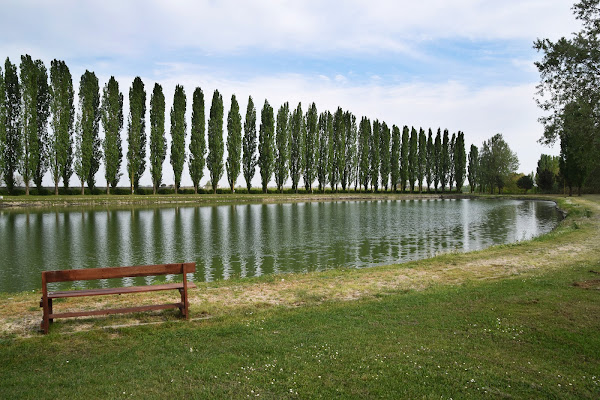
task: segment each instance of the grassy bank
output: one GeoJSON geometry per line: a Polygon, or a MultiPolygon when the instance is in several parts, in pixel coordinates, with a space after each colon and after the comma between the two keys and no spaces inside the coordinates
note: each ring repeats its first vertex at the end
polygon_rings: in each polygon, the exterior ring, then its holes
{"type": "MultiPolygon", "coordinates": [[[[570,216],[553,232],[535,240],[464,254],[449,254],[418,262],[359,270],[343,270],[205,283],[191,293],[193,321],[181,322],[173,312],[56,321],[48,337],[41,337],[36,331],[41,314],[37,305],[39,293],[1,294],[0,325],[0,393],[7,398],[108,398],[133,397],[156,398],[190,396],[200,398],[337,398],[384,397],[467,398],[471,397],[562,398],[599,398],[600,389],[600,196],[559,200],[570,216]]],[[[169,295],[146,295],[101,300],[103,305],[88,299],[56,304],[63,311],[72,306],[89,307],[153,301],[169,295]]]]}

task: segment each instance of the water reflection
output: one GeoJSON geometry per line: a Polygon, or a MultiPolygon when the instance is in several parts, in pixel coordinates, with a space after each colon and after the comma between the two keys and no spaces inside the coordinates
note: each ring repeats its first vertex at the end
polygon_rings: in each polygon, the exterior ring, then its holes
{"type": "MultiPolygon", "coordinates": [[[[470,251],[484,248],[494,244],[525,240],[549,231],[557,224],[560,216],[553,203],[540,201],[502,200],[429,200],[394,201],[367,201],[234,205],[211,207],[135,208],[127,209],[85,209],[74,211],[0,211],[0,291],[8,292],[34,289],[40,287],[40,272],[44,270],[196,261],[198,270],[192,279],[208,281],[275,273],[312,271],[338,267],[362,267],[408,261],[450,251],[470,251]]],[[[112,282],[102,281],[99,286],[110,286],[112,282]]],[[[90,283],[77,281],[74,286],[82,286],[90,283]]],[[[135,284],[135,279],[117,284],[135,284]]],[[[148,284],[154,278],[141,278],[148,284]]]]}

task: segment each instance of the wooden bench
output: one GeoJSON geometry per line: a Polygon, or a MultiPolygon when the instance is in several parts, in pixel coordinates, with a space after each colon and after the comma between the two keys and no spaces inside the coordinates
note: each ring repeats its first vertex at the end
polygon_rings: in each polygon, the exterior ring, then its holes
{"type": "Polygon", "coordinates": [[[42,297],[39,306],[43,308],[43,319],[41,325],[41,329],[44,334],[48,333],[50,323],[56,318],[64,318],[94,315],[101,315],[145,311],[179,308],[183,317],[187,319],[189,307],[187,293],[188,289],[197,287],[192,282],[188,282],[186,274],[195,272],[195,263],[180,263],[178,264],[168,264],[103,268],[76,269],[42,272],[42,297]],[[52,300],[59,298],[78,297],[160,291],[165,290],[179,290],[181,297],[181,302],[164,304],[111,309],[57,313],[53,312],[52,300]],[[47,283],[132,277],[156,276],[169,274],[182,275],[184,282],[141,286],[74,290],[48,292],[47,283]]]}

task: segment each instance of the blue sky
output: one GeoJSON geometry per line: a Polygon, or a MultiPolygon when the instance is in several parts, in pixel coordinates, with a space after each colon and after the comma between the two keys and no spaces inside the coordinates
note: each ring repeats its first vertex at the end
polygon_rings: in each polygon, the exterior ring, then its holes
{"type": "MultiPolygon", "coordinates": [[[[481,145],[482,141],[500,131],[520,159],[520,171],[532,172],[541,153],[557,154],[558,149],[544,147],[536,143],[543,130],[537,119],[541,114],[534,101],[535,86],[540,78],[532,63],[540,57],[531,46],[536,37],[559,38],[579,29],[567,0],[509,0],[501,2],[484,0],[356,1],[60,1],[3,1],[3,12],[0,16],[0,55],[18,63],[21,54],[30,54],[48,64],[53,58],[64,59],[71,70],[76,85],[86,68],[97,73],[102,87],[113,74],[119,82],[127,110],[127,92],[135,76],[141,76],[146,85],[148,99],[155,81],[163,85],[170,110],[175,84],[183,84],[188,96],[188,111],[194,87],[201,86],[208,102],[215,88],[222,92],[227,112],[231,95],[235,93],[244,112],[249,94],[259,109],[266,98],[276,110],[286,100],[294,106],[301,101],[304,109],[314,100],[319,111],[341,107],[360,117],[364,115],[393,124],[464,132],[467,144],[481,145]]],[[[167,159],[164,170],[165,183],[173,183],[172,172],[167,159]]],[[[98,185],[105,183],[101,170],[97,177],[98,185]]],[[[142,179],[142,184],[150,184],[149,172],[142,179]]],[[[185,169],[183,185],[191,183],[185,169]]],[[[127,184],[126,172],[120,184],[127,184]]]]}

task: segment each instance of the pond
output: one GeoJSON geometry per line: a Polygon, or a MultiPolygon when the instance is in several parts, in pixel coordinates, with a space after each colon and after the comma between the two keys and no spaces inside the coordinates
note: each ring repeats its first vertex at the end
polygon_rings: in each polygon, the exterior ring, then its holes
{"type": "MultiPolygon", "coordinates": [[[[550,231],[558,224],[561,215],[552,202],[521,200],[431,200],[392,200],[317,202],[274,204],[253,204],[218,206],[192,206],[141,208],[83,208],[51,211],[30,209],[0,211],[0,292],[12,292],[37,289],[41,286],[40,272],[45,270],[152,264],[196,261],[197,271],[191,280],[205,281],[291,272],[305,272],[340,267],[359,268],[396,263],[425,258],[451,251],[473,251],[494,245],[529,239],[550,231]]],[[[90,282],[76,282],[59,288],[90,286],[90,282]]],[[[115,283],[101,281],[95,285],[109,286],[115,283]]],[[[134,279],[117,285],[135,284],[134,279]]]]}

